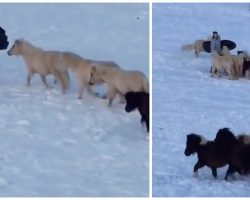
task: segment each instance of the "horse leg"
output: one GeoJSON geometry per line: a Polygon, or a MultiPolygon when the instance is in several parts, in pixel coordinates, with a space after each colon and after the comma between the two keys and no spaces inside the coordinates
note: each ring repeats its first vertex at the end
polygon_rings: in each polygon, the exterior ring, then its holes
{"type": "Polygon", "coordinates": [[[214,168],[210,168],[212,169],[212,175],[215,177],[213,178],[217,178],[217,169],[213,167],[214,168]]]}
{"type": "Polygon", "coordinates": [[[147,132],[149,132],[149,121],[147,117],[144,117],[144,119],[146,123],[147,128],[147,132]]]}
{"type": "Polygon", "coordinates": [[[226,174],[224,178],[226,181],[228,178],[228,176],[232,175],[236,170],[230,163],[229,166],[227,170],[226,174]]]}
{"type": "Polygon", "coordinates": [[[195,46],[195,56],[198,57],[199,55],[199,53],[198,53],[196,45],[195,46]]]}
{"type": "Polygon", "coordinates": [[[141,117],[141,121],[140,121],[142,125],[143,125],[143,124],[145,121],[143,117],[141,117]]]}
{"type": "Polygon", "coordinates": [[[240,71],[240,65],[241,64],[237,63],[235,65],[235,71],[236,77],[239,77],[240,79],[241,75],[241,71],[240,73],[241,69],[240,71]]]}
{"type": "Polygon", "coordinates": [[[78,71],[78,73],[75,73],[76,78],[78,83],[79,91],[78,90],[78,95],[77,99],[82,99],[84,89],[85,89],[87,85],[88,87],[88,84],[84,79],[82,74],[81,71],[78,71]]]}
{"type": "Polygon", "coordinates": [[[47,90],[48,89],[50,88],[47,82],[46,77],[45,75],[40,75],[41,79],[44,84],[47,90]]]}
{"type": "Polygon", "coordinates": [[[236,80],[238,76],[237,75],[237,71],[234,66],[235,65],[231,65],[229,69],[228,70],[229,80],[236,80]]]}
{"type": "Polygon", "coordinates": [[[27,86],[29,87],[31,84],[31,80],[33,76],[33,73],[31,72],[29,72],[27,76],[27,86]]]}
{"type": "Polygon", "coordinates": [[[209,76],[213,77],[216,71],[217,71],[215,67],[212,65],[211,68],[211,75],[209,76]]]}
{"type": "Polygon", "coordinates": [[[233,77],[231,72],[229,70],[228,75],[228,80],[233,80],[233,77]]]}
{"type": "Polygon", "coordinates": [[[62,94],[65,94],[67,87],[64,79],[63,78],[62,72],[61,71],[57,71],[56,69],[55,74],[56,79],[60,82],[60,83],[62,91],[62,94]]]}
{"type": "Polygon", "coordinates": [[[194,176],[197,176],[198,174],[198,169],[204,167],[205,165],[202,161],[198,160],[199,161],[195,164],[193,174],[194,172],[194,176]]]}
{"type": "Polygon", "coordinates": [[[116,95],[116,93],[117,93],[115,88],[110,88],[109,87],[108,96],[109,101],[108,106],[112,106],[111,105],[116,95]]]}
{"type": "Polygon", "coordinates": [[[94,95],[92,88],[92,86],[88,84],[86,84],[88,94],[93,95],[94,95]]]}
{"type": "Polygon", "coordinates": [[[120,92],[119,95],[119,101],[122,105],[123,104],[126,102],[124,96],[124,94],[123,96],[120,92]]]}
{"type": "Polygon", "coordinates": [[[77,98],[80,99],[82,99],[84,88],[85,90],[85,83],[83,80],[80,84],[79,82],[79,93],[77,98]]]}
{"type": "MultiPolygon", "coordinates": [[[[213,67],[211,65],[210,69],[210,73],[212,73],[212,71],[213,67]]],[[[217,70],[215,68],[214,73],[217,73],[217,70]]]]}

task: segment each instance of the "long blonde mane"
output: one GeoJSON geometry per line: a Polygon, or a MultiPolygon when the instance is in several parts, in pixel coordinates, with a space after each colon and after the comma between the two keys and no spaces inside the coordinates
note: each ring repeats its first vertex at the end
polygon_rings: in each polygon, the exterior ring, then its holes
{"type": "Polygon", "coordinates": [[[43,51],[43,49],[41,48],[35,47],[34,45],[27,41],[23,39],[19,39],[15,41],[15,45],[17,45],[21,47],[22,54],[25,55],[31,55],[35,53],[43,51]]]}
{"type": "Polygon", "coordinates": [[[231,55],[231,54],[227,46],[223,46],[222,49],[222,51],[221,51],[224,56],[228,56],[231,55]]]}

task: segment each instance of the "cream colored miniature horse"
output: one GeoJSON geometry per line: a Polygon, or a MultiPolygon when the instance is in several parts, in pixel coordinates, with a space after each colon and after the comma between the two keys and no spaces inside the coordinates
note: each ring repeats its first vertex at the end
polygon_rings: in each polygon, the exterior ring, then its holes
{"type": "Polygon", "coordinates": [[[67,68],[64,64],[63,56],[63,52],[53,51],[46,51],[40,48],[36,47],[27,41],[26,41],[22,39],[17,39],[14,43],[10,50],[7,52],[9,56],[15,55],[17,56],[21,56],[24,60],[26,64],[28,72],[27,79],[27,86],[31,86],[31,80],[34,74],[39,74],[46,88],[50,88],[46,80],[46,76],[52,74],[54,75],[56,79],[60,82],[63,94],[68,89],[69,83],[69,76],[67,68]]]}

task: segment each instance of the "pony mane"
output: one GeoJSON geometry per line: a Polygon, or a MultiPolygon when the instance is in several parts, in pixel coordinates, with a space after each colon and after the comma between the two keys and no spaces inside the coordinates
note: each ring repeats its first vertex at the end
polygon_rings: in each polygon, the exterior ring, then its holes
{"type": "Polygon", "coordinates": [[[248,59],[246,58],[249,58],[249,54],[248,51],[245,51],[241,52],[238,56],[248,59]]]}
{"type": "Polygon", "coordinates": [[[224,56],[226,56],[231,55],[231,54],[228,47],[227,46],[223,46],[222,48],[222,52],[224,56]]]}
{"type": "Polygon", "coordinates": [[[33,45],[33,44],[22,38],[15,40],[15,43],[21,45],[23,49],[24,49],[27,54],[31,54],[35,51],[33,50],[37,51],[41,51],[42,49],[43,48],[39,48],[33,45]]]}
{"type": "Polygon", "coordinates": [[[237,138],[235,136],[233,132],[231,132],[229,128],[221,128],[223,129],[219,129],[214,140],[217,144],[229,147],[230,146],[236,142],[237,142],[237,138]]]}
{"type": "Polygon", "coordinates": [[[192,133],[188,135],[187,134],[187,139],[190,141],[194,139],[195,138],[199,138],[200,139],[200,143],[198,144],[203,145],[205,145],[210,141],[208,140],[203,136],[198,134],[192,133]]]}
{"type": "Polygon", "coordinates": [[[200,145],[205,145],[210,141],[208,140],[203,136],[201,135],[197,135],[200,137],[201,141],[200,140],[200,145]]]}
{"type": "Polygon", "coordinates": [[[237,137],[238,140],[240,140],[245,144],[250,144],[250,135],[245,133],[241,133],[243,134],[239,134],[237,137]]]}

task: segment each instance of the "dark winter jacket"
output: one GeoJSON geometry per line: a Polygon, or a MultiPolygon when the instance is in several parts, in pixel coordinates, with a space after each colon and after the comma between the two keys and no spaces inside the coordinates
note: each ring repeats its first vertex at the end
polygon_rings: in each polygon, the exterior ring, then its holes
{"type": "Polygon", "coordinates": [[[6,32],[1,26],[0,28],[0,50],[4,50],[7,49],[9,42],[8,43],[8,38],[6,34],[6,32]]]}

